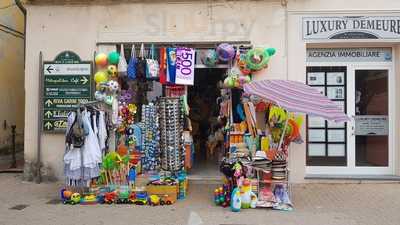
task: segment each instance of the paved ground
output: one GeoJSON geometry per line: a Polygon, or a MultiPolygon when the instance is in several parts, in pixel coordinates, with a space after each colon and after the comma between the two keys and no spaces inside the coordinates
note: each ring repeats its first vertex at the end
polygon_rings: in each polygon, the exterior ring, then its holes
{"type": "Polygon", "coordinates": [[[400,184],[317,184],[295,185],[293,189],[294,195],[293,201],[295,205],[295,212],[283,212],[259,209],[245,210],[239,213],[233,213],[226,209],[214,206],[211,200],[212,186],[204,185],[191,185],[189,199],[170,206],[157,207],[122,205],[73,206],[58,204],[47,204],[53,199],[57,198],[59,183],[38,184],[22,182],[20,175],[12,174],[0,174],[0,225],[45,225],[84,224],[115,225],[119,224],[146,225],[198,225],[202,224],[249,225],[351,225],[400,225],[400,184]],[[19,204],[24,204],[28,206],[21,210],[11,210],[10,208],[19,204]]]}

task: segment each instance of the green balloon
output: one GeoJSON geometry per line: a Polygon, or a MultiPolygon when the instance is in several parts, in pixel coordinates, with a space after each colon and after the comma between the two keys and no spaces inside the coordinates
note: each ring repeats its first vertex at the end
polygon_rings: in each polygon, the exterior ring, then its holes
{"type": "Polygon", "coordinates": [[[109,64],[116,65],[119,63],[119,59],[120,55],[116,52],[114,51],[108,54],[108,60],[109,64]]]}
{"type": "Polygon", "coordinates": [[[266,51],[268,52],[269,56],[273,56],[276,52],[276,49],[274,48],[267,48],[266,51]]]}

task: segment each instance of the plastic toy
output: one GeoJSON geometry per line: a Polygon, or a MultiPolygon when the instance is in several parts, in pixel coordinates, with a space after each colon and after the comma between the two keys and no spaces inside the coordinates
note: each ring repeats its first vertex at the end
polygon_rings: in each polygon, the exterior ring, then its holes
{"type": "Polygon", "coordinates": [[[218,55],[219,60],[224,61],[226,61],[225,62],[233,59],[235,55],[235,50],[233,46],[227,43],[222,43],[217,47],[216,51],[218,55]]]}
{"type": "Polygon", "coordinates": [[[119,62],[120,55],[115,51],[114,51],[108,54],[108,60],[109,64],[113,65],[117,65],[119,62]]]}
{"type": "Polygon", "coordinates": [[[108,82],[108,84],[110,91],[114,93],[119,90],[119,83],[116,81],[112,80],[108,82]]]}
{"type": "Polygon", "coordinates": [[[276,50],[273,48],[263,49],[265,48],[255,48],[250,50],[249,50],[246,55],[246,62],[247,68],[248,68],[254,71],[258,71],[268,67],[268,63],[270,59],[271,56],[275,54],[276,50]]]}
{"type": "Polygon", "coordinates": [[[98,53],[100,54],[97,54],[95,58],[95,62],[98,67],[105,67],[108,63],[107,55],[103,53],[98,53]]]}
{"type": "Polygon", "coordinates": [[[212,50],[209,50],[201,52],[200,58],[202,63],[205,65],[210,66],[208,67],[213,67],[217,64],[218,58],[217,54],[215,50],[211,49],[212,50]]]}
{"type": "Polygon", "coordinates": [[[160,201],[160,205],[172,205],[174,202],[170,196],[169,195],[165,195],[161,197],[160,201]]]}
{"type": "Polygon", "coordinates": [[[109,204],[115,203],[115,202],[117,198],[117,194],[114,192],[109,192],[105,193],[104,199],[104,203],[109,204]]]}
{"type": "Polygon", "coordinates": [[[150,195],[149,199],[149,203],[151,206],[155,206],[160,205],[160,197],[159,197],[156,195],[150,195]]]}
{"type": "Polygon", "coordinates": [[[241,208],[241,198],[240,191],[238,187],[237,187],[232,190],[231,200],[230,207],[232,212],[239,212],[241,208]]]}
{"type": "Polygon", "coordinates": [[[109,65],[107,68],[107,73],[108,73],[110,77],[116,78],[118,75],[118,71],[116,66],[114,65],[109,65]]]}
{"type": "Polygon", "coordinates": [[[107,82],[108,80],[108,74],[106,72],[102,71],[98,71],[94,76],[94,79],[97,84],[107,82]]]}
{"type": "Polygon", "coordinates": [[[121,190],[123,191],[119,191],[118,198],[116,202],[118,204],[126,204],[130,203],[129,198],[130,195],[129,190],[121,190]]]}
{"type": "Polygon", "coordinates": [[[241,201],[241,208],[243,209],[247,209],[251,207],[251,199],[255,197],[256,198],[258,197],[252,192],[251,188],[251,184],[249,179],[244,179],[243,183],[240,189],[241,201]]]}
{"type": "Polygon", "coordinates": [[[85,196],[81,199],[80,203],[83,205],[90,205],[97,204],[98,202],[96,197],[97,196],[93,194],[89,194],[85,196]]]}
{"type": "Polygon", "coordinates": [[[129,201],[130,203],[134,203],[136,199],[136,193],[132,191],[129,195],[129,201]]]}
{"type": "Polygon", "coordinates": [[[147,192],[137,192],[136,195],[136,199],[134,200],[134,204],[139,205],[147,205],[148,200],[148,196],[147,192]]]}

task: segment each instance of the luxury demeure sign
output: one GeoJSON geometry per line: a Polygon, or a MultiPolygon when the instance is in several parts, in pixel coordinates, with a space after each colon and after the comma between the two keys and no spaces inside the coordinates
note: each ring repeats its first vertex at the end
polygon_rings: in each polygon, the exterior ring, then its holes
{"type": "Polygon", "coordinates": [[[302,21],[303,31],[303,39],[307,40],[318,39],[400,39],[400,16],[342,16],[340,17],[303,17],[302,21]]]}

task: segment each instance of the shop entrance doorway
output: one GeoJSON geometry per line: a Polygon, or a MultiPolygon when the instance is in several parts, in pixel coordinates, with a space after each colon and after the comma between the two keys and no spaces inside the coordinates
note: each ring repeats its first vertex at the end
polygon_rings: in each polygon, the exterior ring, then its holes
{"type": "Polygon", "coordinates": [[[190,107],[190,117],[193,131],[192,132],[194,143],[194,147],[195,151],[194,155],[193,166],[189,173],[191,176],[202,177],[215,177],[220,176],[219,171],[219,160],[221,159],[224,150],[223,145],[222,123],[218,121],[219,107],[217,100],[220,95],[220,90],[219,86],[223,79],[226,69],[216,68],[197,68],[195,72],[196,76],[195,77],[194,86],[190,86],[188,90],[188,103],[190,107]]]}

